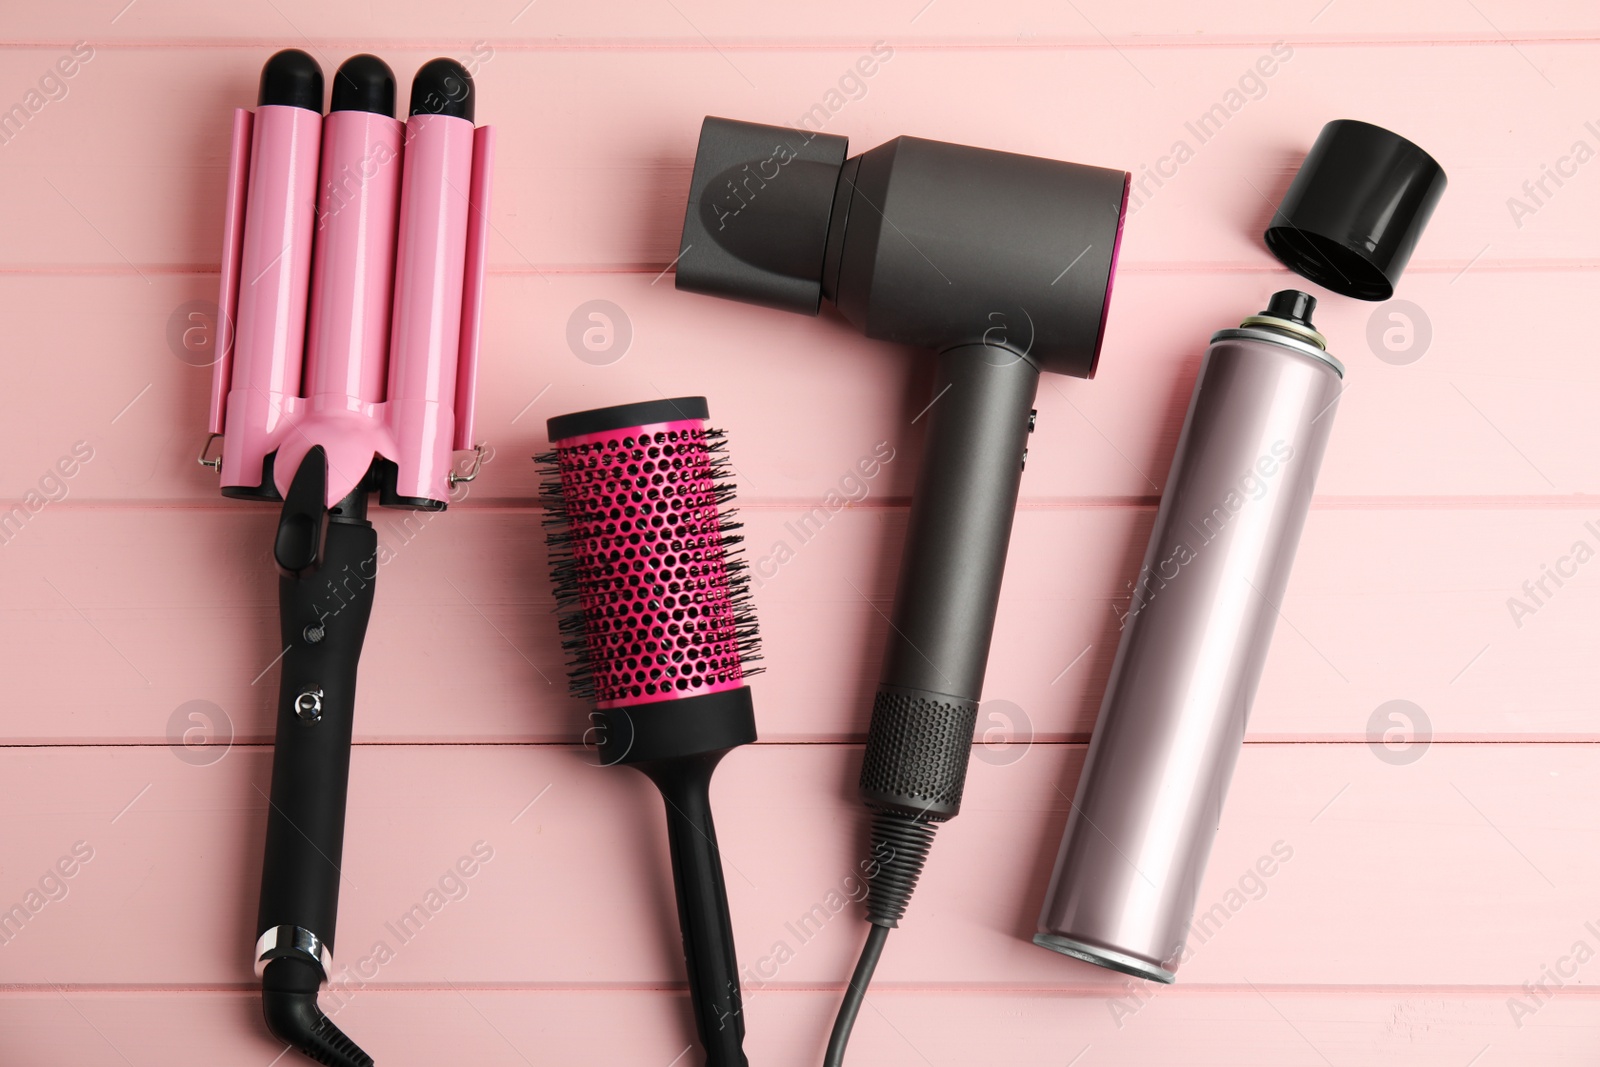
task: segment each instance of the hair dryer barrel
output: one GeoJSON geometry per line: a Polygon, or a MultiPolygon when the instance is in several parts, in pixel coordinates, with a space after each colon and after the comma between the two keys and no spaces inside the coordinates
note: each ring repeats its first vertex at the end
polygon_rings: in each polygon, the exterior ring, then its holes
{"type": "Polygon", "coordinates": [[[1147,979],[1171,983],[1184,956],[1197,896],[1333,420],[1343,371],[1309,321],[1313,298],[1293,291],[1276,294],[1268,311],[1214,336],[1201,368],[1149,544],[1124,620],[1121,640],[1034,941],[1044,947],[1147,979]]]}

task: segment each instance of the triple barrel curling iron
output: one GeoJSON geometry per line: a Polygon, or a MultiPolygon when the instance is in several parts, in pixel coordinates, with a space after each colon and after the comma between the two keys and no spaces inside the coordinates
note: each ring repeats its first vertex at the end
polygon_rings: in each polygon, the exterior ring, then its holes
{"type": "Polygon", "coordinates": [[[366,512],[371,493],[382,506],[431,511],[445,510],[455,484],[476,476],[452,471],[453,451],[473,451],[473,418],[493,133],[474,126],[475,92],[469,72],[453,59],[425,63],[413,81],[408,121],[395,119],[396,85],[392,71],[377,57],[357,54],[338,68],[324,118],[322,70],[304,51],[286,50],[271,57],[262,73],[258,109],[235,112],[228,179],[219,307],[220,355],[214,367],[208,438],[199,462],[218,471],[225,497],[282,503],[272,551],[280,574],[281,680],[255,956],[267,1026],[276,1036],[328,1067],[363,1067],[374,1062],[317,1007],[317,990],[331,978],[358,663],[373,602],[379,546],[366,512]],[[226,435],[220,458],[207,458],[212,444],[226,435]]]}

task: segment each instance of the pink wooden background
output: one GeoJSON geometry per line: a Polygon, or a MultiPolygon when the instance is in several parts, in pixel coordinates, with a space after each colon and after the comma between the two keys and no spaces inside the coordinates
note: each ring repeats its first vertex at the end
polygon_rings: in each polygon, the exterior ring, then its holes
{"type": "Polygon", "coordinates": [[[1600,369],[1593,326],[1600,241],[1600,6],[1577,0],[1216,0],[1212,2],[861,0],[739,5],[698,0],[412,0],[388,5],[302,0],[8,3],[0,17],[0,110],[21,101],[78,41],[93,53],[0,148],[0,507],[56,496],[0,544],[0,909],[21,901],[74,849],[87,858],[0,952],[0,1065],[270,1065],[283,1050],[262,1027],[249,964],[268,772],[276,615],[270,508],[223,500],[196,463],[210,372],[170,334],[215,290],[228,122],[275,48],[305,47],[330,70],[355,50],[383,54],[402,81],[433,54],[479,55],[480,118],[501,129],[479,422],[496,455],[464,505],[422,524],[380,511],[386,566],[363,668],[339,948],[353,969],[383,940],[394,957],[351,978],[337,1020],[384,1064],[670,1064],[691,1042],[657,802],[643,777],[587,766],[583,708],[563,695],[530,463],[548,415],[606,403],[702,391],[731,437],[755,562],[790,540],[794,558],[767,562],[756,594],[770,671],[755,683],[763,742],[727,760],[715,796],[746,989],[750,1058],[763,1067],[815,1064],[863,929],[853,907],[802,941],[791,925],[853,873],[865,826],[852,791],[918,443],[928,368],[843,326],[674,293],[670,273],[700,117],[797,121],[879,40],[893,57],[840,97],[827,127],[863,149],[901,132],[1126,168],[1153,167],[1182,138],[1196,151],[1129,219],[1100,378],[1045,385],[1000,615],[967,810],[943,832],[905,928],[894,936],[852,1044],[852,1064],[1566,1065],[1600,1061],[1600,726],[1600,563],[1561,564],[1579,540],[1600,549],[1600,369]],[[1257,236],[1321,124],[1361,117],[1412,136],[1441,159],[1451,185],[1391,308],[1330,297],[1318,313],[1350,380],[1201,900],[1228,915],[1170,988],[1156,988],[1041,951],[1027,942],[1117,638],[1114,609],[1134,573],[1205,339],[1290,282],[1257,236]],[[802,546],[785,529],[882,441],[896,456],[853,505],[802,546]],[[397,945],[385,928],[476,846],[494,856],[413,940],[397,945]],[[623,309],[631,345],[582,360],[567,343],[568,318],[592,299],[623,309]],[[1236,111],[1204,145],[1184,125],[1242,87],[1236,111]],[[1519,620],[1506,602],[1558,564],[1569,574],[1519,620]],[[1409,701],[1412,733],[1381,741],[1389,701],[1409,701]],[[1293,856],[1259,884],[1247,872],[1280,842],[1293,856]],[[1398,352],[1381,341],[1396,312],[1419,328],[1398,352]],[[93,454],[58,483],[50,473],[76,446],[93,454]],[[1240,79],[1278,45],[1271,78],[1240,79]]]}

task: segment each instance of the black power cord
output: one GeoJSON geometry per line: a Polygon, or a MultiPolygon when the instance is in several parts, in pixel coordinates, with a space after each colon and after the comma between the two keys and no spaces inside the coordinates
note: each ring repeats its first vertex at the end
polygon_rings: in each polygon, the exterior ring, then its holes
{"type": "Polygon", "coordinates": [[[906,910],[928,855],[938,825],[924,816],[883,810],[874,812],[872,827],[872,862],[877,868],[868,881],[868,911],[869,933],[835,1021],[824,1060],[825,1067],[842,1067],[849,1037],[891,929],[897,927],[906,910]]]}
{"type": "Polygon", "coordinates": [[[846,1046],[864,998],[866,987],[870,982],[886,942],[890,927],[871,924],[865,944],[835,1021],[824,1060],[824,1067],[842,1067],[846,1046]]]}

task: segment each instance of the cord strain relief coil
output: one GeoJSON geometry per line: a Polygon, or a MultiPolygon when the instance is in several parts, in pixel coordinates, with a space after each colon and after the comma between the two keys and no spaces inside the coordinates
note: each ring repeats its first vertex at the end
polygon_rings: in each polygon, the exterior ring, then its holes
{"type": "Polygon", "coordinates": [[[872,850],[871,863],[877,870],[868,880],[868,921],[874,925],[890,928],[898,927],[921,875],[938,826],[921,816],[912,816],[901,812],[880,810],[874,813],[871,832],[872,850]]]}

